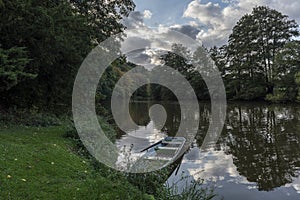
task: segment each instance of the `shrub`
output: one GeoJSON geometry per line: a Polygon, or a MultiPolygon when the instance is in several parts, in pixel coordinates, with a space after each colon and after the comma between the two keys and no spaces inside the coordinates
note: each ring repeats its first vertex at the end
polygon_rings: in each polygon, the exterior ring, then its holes
{"type": "Polygon", "coordinates": [[[1,112],[0,119],[0,123],[3,125],[20,125],[38,127],[54,126],[61,125],[63,120],[62,117],[57,117],[56,115],[47,113],[41,113],[37,111],[32,109],[30,110],[21,110],[11,109],[7,111],[0,110],[0,114],[1,112]]]}

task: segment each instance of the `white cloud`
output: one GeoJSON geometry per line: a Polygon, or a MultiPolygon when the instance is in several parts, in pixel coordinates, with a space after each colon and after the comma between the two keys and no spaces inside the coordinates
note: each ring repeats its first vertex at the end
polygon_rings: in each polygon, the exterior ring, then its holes
{"type": "Polygon", "coordinates": [[[292,0],[284,0],[286,1],[278,0],[222,0],[223,2],[227,2],[229,6],[222,8],[219,4],[215,4],[211,2],[207,3],[202,3],[201,0],[193,0],[188,6],[183,15],[183,17],[190,18],[197,20],[201,23],[207,27],[198,33],[197,38],[203,41],[204,45],[208,46],[212,46],[216,45],[219,46],[226,43],[233,27],[236,23],[243,15],[252,11],[253,7],[260,5],[268,6],[281,12],[287,15],[292,19],[296,19],[299,24],[300,20],[300,1],[292,0]]]}
{"type": "MultiPolygon", "coordinates": [[[[224,181],[239,184],[244,184],[250,186],[254,186],[254,183],[247,181],[246,177],[240,175],[238,171],[236,166],[234,165],[232,155],[227,155],[222,151],[206,151],[208,152],[201,151],[197,148],[192,148],[189,153],[185,154],[182,162],[180,167],[180,171],[183,171],[185,175],[189,175],[195,180],[204,179],[206,183],[211,181],[217,183],[220,185],[224,184],[224,181]]],[[[173,182],[177,182],[181,183],[186,181],[180,181],[181,176],[177,176],[173,174],[169,179],[173,182]]]]}
{"type": "Polygon", "coordinates": [[[201,1],[192,1],[188,6],[187,10],[185,11],[183,16],[185,17],[189,17],[197,19],[201,22],[207,25],[212,25],[216,23],[220,18],[222,14],[221,12],[221,8],[219,4],[214,4],[211,2],[210,2],[206,4],[201,4],[201,1]]]}
{"type": "Polygon", "coordinates": [[[190,20],[189,25],[195,27],[199,27],[199,24],[195,21],[191,21],[190,20]]]}
{"type": "Polygon", "coordinates": [[[145,19],[150,19],[152,16],[152,12],[149,10],[145,10],[143,13],[145,19]]]}
{"type": "MultiPolygon", "coordinates": [[[[135,29],[127,29],[125,32],[126,38],[121,44],[121,52],[131,52],[133,53],[127,54],[127,58],[129,61],[139,65],[142,65],[149,69],[162,64],[160,57],[168,51],[172,51],[172,45],[175,43],[180,43],[187,47],[190,52],[194,52],[201,43],[197,43],[197,42],[186,35],[172,29],[172,28],[161,25],[156,29],[149,28],[145,25],[142,25],[135,29]],[[135,50],[140,49],[140,52],[135,50]]],[[[190,26],[186,29],[179,26],[176,28],[180,28],[182,33],[185,30],[189,30],[190,26]]]]}
{"type": "Polygon", "coordinates": [[[144,20],[145,19],[150,19],[152,16],[152,14],[150,10],[145,10],[144,12],[136,11],[131,12],[128,17],[123,19],[122,22],[127,28],[132,29],[141,27],[145,27],[144,20]]]}
{"type": "Polygon", "coordinates": [[[123,19],[122,23],[128,28],[131,29],[137,28],[143,26],[144,26],[144,17],[142,13],[138,11],[133,11],[135,12],[131,12],[129,16],[127,18],[123,19]]]}
{"type": "Polygon", "coordinates": [[[196,39],[197,34],[201,31],[200,30],[199,25],[192,23],[190,24],[192,25],[180,25],[178,24],[168,27],[172,30],[174,30],[184,34],[194,39],[196,39]]]}

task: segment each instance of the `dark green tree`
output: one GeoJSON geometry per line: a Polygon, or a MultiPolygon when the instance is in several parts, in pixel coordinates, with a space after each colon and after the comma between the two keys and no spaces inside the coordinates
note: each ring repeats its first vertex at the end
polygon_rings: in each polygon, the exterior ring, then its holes
{"type": "Polygon", "coordinates": [[[35,78],[36,75],[31,73],[26,72],[26,67],[30,61],[25,50],[25,48],[19,47],[12,47],[11,49],[5,50],[1,48],[0,49],[0,92],[9,90],[11,88],[21,82],[27,79],[30,79],[35,78]]]}
{"type": "Polygon", "coordinates": [[[96,0],[72,1],[62,0],[52,1],[48,0],[42,1],[34,0],[30,1],[24,0],[17,0],[13,1],[3,0],[3,4],[0,8],[0,43],[3,49],[9,49],[13,47],[25,47],[28,53],[28,57],[31,61],[26,68],[28,73],[37,74],[36,78],[32,80],[26,80],[20,84],[16,85],[2,95],[1,103],[8,106],[12,104],[29,107],[33,104],[38,107],[49,108],[58,105],[70,106],[73,84],[77,71],[82,61],[93,47],[111,35],[120,32],[126,28],[120,22],[121,18],[128,15],[130,11],[134,9],[134,3],[130,0],[120,0],[114,1],[96,0]]]}
{"type": "Polygon", "coordinates": [[[215,46],[209,50],[210,54],[210,55],[212,59],[215,63],[215,64],[218,68],[218,69],[221,73],[222,78],[225,78],[226,73],[227,55],[227,47],[228,46],[224,45],[219,48],[215,46]]]}
{"type": "Polygon", "coordinates": [[[297,72],[295,75],[295,81],[297,85],[298,91],[298,93],[296,99],[297,102],[300,102],[300,72],[297,72]]]}
{"type": "Polygon", "coordinates": [[[295,101],[297,97],[298,91],[298,87],[295,81],[296,77],[295,76],[300,70],[300,41],[293,41],[288,43],[280,50],[276,56],[274,70],[274,81],[275,87],[273,93],[267,96],[267,100],[275,101],[276,102],[295,101]]]}
{"type": "MultiPolygon", "coordinates": [[[[211,60],[208,50],[203,47],[198,48],[195,52],[190,52],[187,47],[186,47],[181,44],[174,44],[172,47],[172,52],[169,52],[161,58],[165,61],[165,65],[172,67],[183,75],[193,88],[198,99],[209,99],[209,93],[205,82],[202,75],[206,75],[209,76],[210,70],[209,72],[208,61],[211,60]]],[[[171,96],[170,92],[162,89],[161,92],[161,96],[171,96]]]]}
{"type": "Polygon", "coordinates": [[[233,29],[233,33],[230,35],[228,43],[228,79],[230,79],[229,87],[231,87],[234,92],[235,98],[249,100],[264,97],[267,93],[271,93],[273,89],[274,71],[275,56],[280,49],[294,36],[299,35],[298,26],[294,20],[289,20],[288,16],[284,15],[277,11],[264,6],[260,6],[254,8],[251,14],[244,15],[233,29]]]}
{"type": "MultiPolygon", "coordinates": [[[[161,56],[161,58],[164,62],[165,65],[171,67],[176,70],[182,75],[189,81],[190,76],[189,75],[191,67],[191,64],[189,63],[191,58],[191,54],[186,47],[181,44],[173,44],[172,47],[172,52],[168,52],[165,54],[161,56]]],[[[154,85],[157,87],[153,89],[155,98],[161,100],[177,100],[174,94],[170,90],[165,87],[162,87],[158,85],[154,85]]]]}

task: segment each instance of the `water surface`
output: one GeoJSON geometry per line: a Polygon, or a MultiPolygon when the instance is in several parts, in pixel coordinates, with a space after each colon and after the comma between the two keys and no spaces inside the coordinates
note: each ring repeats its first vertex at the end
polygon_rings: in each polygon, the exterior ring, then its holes
{"type": "MultiPolygon", "coordinates": [[[[226,199],[268,199],[272,200],[293,199],[300,199],[300,193],[300,106],[296,105],[270,105],[263,103],[229,103],[227,111],[227,117],[222,134],[217,144],[203,151],[199,150],[209,125],[210,115],[210,104],[206,103],[200,103],[200,111],[199,115],[200,121],[198,133],[190,149],[184,156],[177,175],[174,173],[168,178],[169,185],[178,181],[182,175],[190,175],[191,179],[204,178],[205,184],[214,185],[218,194],[226,199]]],[[[180,122],[180,106],[176,103],[161,103],[164,107],[167,113],[167,119],[164,125],[160,124],[160,119],[150,119],[148,112],[149,109],[155,102],[136,102],[130,104],[130,113],[133,119],[139,126],[134,128],[128,127],[127,134],[121,134],[115,144],[120,148],[125,145],[132,146],[134,150],[139,150],[156,142],[167,135],[174,136],[177,132],[180,122]]],[[[182,188],[185,186],[185,182],[179,182],[177,187],[182,188]]]]}

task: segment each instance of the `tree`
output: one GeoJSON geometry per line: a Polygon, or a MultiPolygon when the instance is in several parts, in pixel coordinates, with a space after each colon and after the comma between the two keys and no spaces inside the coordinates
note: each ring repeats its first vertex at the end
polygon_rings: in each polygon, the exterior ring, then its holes
{"type": "Polygon", "coordinates": [[[254,99],[265,96],[268,93],[272,92],[273,88],[274,70],[275,57],[277,52],[294,36],[299,35],[298,26],[294,20],[289,20],[288,16],[284,15],[277,11],[264,6],[260,6],[254,8],[251,14],[244,15],[238,22],[229,38],[227,51],[229,64],[228,71],[228,79],[231,79],[230,86],[234,89],[235,93],[234,96],[239,99],[254,99]]]}
{"type": "Polygon", "coordinates": [[[215,45],[214,47],[210,49],[210,55],[212,59],[215,63],[215,64],[218,68],[218,69],[221,73],[222,78],[225,78],[226,73],[227,55],[227,47],[228,46],[224,45],[219,48],[218,49],[215,45]]]}
{"type": "Polygon", "coordinates": [[[28,53],[28,57],[31,61],[26,68],[27,72],[37,75],[35,79],[27,80],[21,84],[17,84],[9,90],[5,92],[5,98],[3,98],[1,103],[8,105],[14,104],[29,107],[33,105],[48,108],[59,104],[70,106],[73,84],[78,69],[83,60],[93,47],[111,35],[122,31],[126,28],[120,23],[120,19],[128,14],[134,7],[132,0],[118,0],[114,1],[98,0],[71,1],[63,0],[52,1],[48,0],[43,1],[35,0],[30,1],[24,0],[17,0],[13,1],[3,0],[3,4],[0,8],[0,43],[3,49],[9,49],[13,47],[25,47],[28,53]]]}
{"type": "MultiPolygon", "coordinates": [[[[161,58],[164,62],[165,65],[171,67],[176,70],[182,75],[189,81],[189,75],[191,68],[191,64],[189,63],[191,56],[191,55],[187,48],[181,44],[173,44],[172,47],[172,52],[168,52],[165,54],[161,56],[161,58]]],[[[161,85],[154,85],[157,87],[153,89],[154,95],[155,98],[161,100],[177,100],[176,96],[168,88],[160,86],[161,85]]],[[[159,70],[159,68],[155,69],[154,67],[154,70],[159,70]]]]}
{"type": "Polygon", "coordinates": [[[300,72],[297,72],[295,75],[295,81],[297,85],[298,89],[298,93],[296,99],[296,101],[300,102],[300,72]]]}
{"type": "Polygon", "coordinates": [[[186,47],[181,44],[173,44],[172,47],[172,52],[168,52],[168,53],[162,56],[162,58],[167,66],[169,66],[180,72],[182,75],[186,76],[191,67],[191,65],[189,65],[189,63],[191,56],[189,51],[186,47]]]}
{"type": "Polygon", "coordinates": [[[298,87],[296,83],[297,76],[295,76],[300,70],[300,41],[293,41],[286,44],[277,54],[275,59],[274,72],[274,84],[275,86],[273,94],[269,94],[266,99],[269,100],[279,102],[292,101],[296,100],[297,95],[298,91],[298,87]]]}
{"type": "Polygon", "coordinates": [[[228,62],[227,49],[227,45],[224,45],[219,48],[218,48],[215,46],[209,50],[211,58],[214,62],[216,66],[220,72],[226,89],[227,97],[231,99],[232,98],[234,97],[234,90],[232,90],[232,87],[229,87],[230,80],[228,74],[227,74],[229,69],[228,68],[228,62]]]}
{"type": "Polygon", "coordinates": [[[33,78],[37,75],[27,72],[26,71],[26,67],[30,61],[25,50],[25,48],[19,47],[12,47],[11,49],[5,50],[1,48],[0,49],[0,92],[6,91],[10,89],[14,86],[23,81],[27,79],[33,78]]]}
{"type": "Polygon", "coordinates": [[[111,35],[119,33],[123,31],[125,27],[120,21],[123,17],[127,17],[132,10],[133,12],[135,5],[132,0],[115,0],[111,1],[103,0],[70,0],[71,4],[75,7],[76,10],[88,20],[91,39],[97,44],[101,42],[111,36],[111,35]]]}
{"type": "MultiPolygon", "coordinates": [[[[172,48],[172,52],[169,52],[161,58],[164,60],[166,65],[171,67],[178,71],[183,75],[193,88],[198,99],[206,100],[210,98],[208,89],[206,84],[202,76],[202,75],[211,76],[211,72],[209,68],[212,67],[209,62],[212,61],[206,48],[202,47],[197,48],[192,54],[186,47],[181,44],[173,44],[172,48]]],[[[162,89],[162,96],[169,96],[171,95],[165,95],[171,92],[162,89]]]]}

